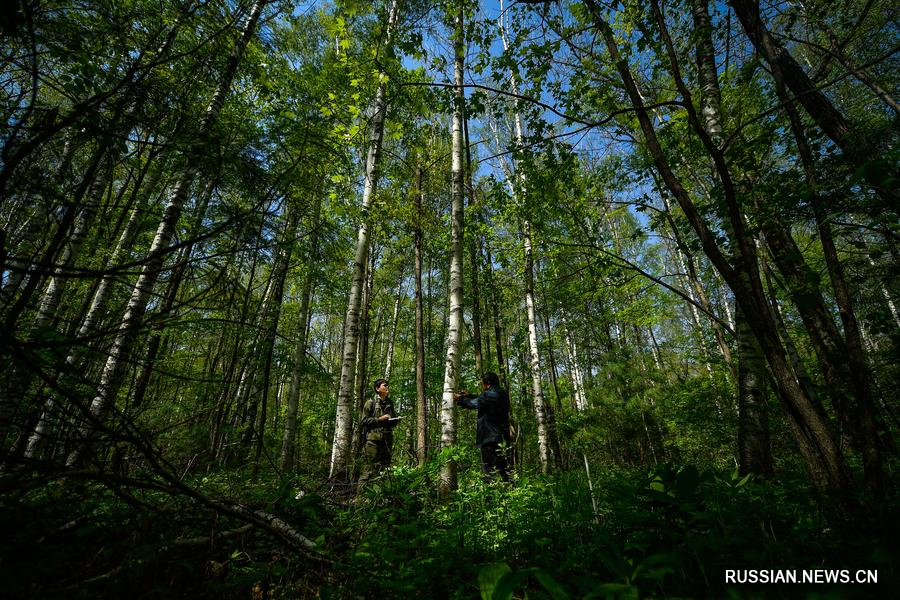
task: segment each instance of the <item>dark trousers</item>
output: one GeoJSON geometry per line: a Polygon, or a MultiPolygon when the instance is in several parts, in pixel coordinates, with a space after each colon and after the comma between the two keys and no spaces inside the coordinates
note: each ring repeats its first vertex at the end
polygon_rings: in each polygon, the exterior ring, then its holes
{"type": "Polygon", "coordinates": [[[368,439],[363,449],[361,473],[357,483],[359,488],[363,487],[369,482],[391,466],[391,450],[385,442],[381,440],[377,442],[368,439]]]}
{"type": "Polygon", "coordinates": [[[504,481],[509,482],[509,470],[506,447],[501,448],[500,443],[496,442],[482,444],[481,448],[482,470],[487,480],[491,482],[498,474],[504,481]]]}

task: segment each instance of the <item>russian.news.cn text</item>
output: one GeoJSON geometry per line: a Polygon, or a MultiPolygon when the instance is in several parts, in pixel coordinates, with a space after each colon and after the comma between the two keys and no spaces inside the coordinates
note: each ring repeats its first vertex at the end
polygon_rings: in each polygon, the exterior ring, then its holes
{"type": "Polygon", "coordinates": [[[759,583],[764,584],[769,583],[844,584],[870,584],[879,582],[877,570],[861,569],[857,570],[845,569],[725,569],[725,584],[732,584],[759,583]]]}

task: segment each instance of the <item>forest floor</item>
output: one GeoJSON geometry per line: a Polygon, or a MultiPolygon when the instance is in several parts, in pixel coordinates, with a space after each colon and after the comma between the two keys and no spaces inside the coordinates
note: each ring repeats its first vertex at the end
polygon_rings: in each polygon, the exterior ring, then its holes
{"type": "Polygon", "coordinates": [[[439,466],[435,461],[422,469],[399,467],[351,500],[331,494],[322,481],[253,478],[243,470],[221,471],[186,483],[207,498],[226,498],[247,508],[280,518],[287,527],[315,542],[316,549],[304,549],[164,485],[155,485],[151,475],[119,480],[110,476],[84,481],[35,479],[35,486],[13,486],[7,478],[0,500],[0,591],[9,598],[338,598],[810,598],[887,598],[900,587],[896,562],[900,537],[897,495],[846,514],[810,489],[801,474],[765,481],[738,477],[736,473],[666,465],[648,469],[595,469],[592,493],[583,470],[564,471],[552,476],[521,475],[513,485],[482,483],[472,454],[461,453],[460,489],[443,503],[433,494],[439,466]],[[801,583],[808,576],[820,583],[801,583]]]}

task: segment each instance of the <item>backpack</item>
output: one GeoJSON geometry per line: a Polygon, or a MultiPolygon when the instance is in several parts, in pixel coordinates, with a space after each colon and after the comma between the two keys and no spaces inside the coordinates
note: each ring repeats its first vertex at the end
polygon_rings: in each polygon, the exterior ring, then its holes
{"type": "MultiPolygon", "coordinates": [[[[369,427],[361,423],[359,429],[359,439],[358,448],[363,448],[367,440],[367,436],[370,430],[369,427]]],[[[372,408],[368,416],[370,418],[374,417],[377,407],[378,403],[378,399],[372,398],[372,408]]]]}

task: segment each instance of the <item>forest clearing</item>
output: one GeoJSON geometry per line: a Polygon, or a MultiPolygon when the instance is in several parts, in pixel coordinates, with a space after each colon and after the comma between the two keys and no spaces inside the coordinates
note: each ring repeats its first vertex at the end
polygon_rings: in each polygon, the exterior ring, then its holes
{"type": "Polygon", "coordinates": [[[888,598],[900,585],[900,510],[897,435],[900,430],[900,139],[898,12],[887,0],[806,1],[340,0],[10,0],[0,8],[0,502],[0,595],[12,598],[483,598],[888,598]]]}

